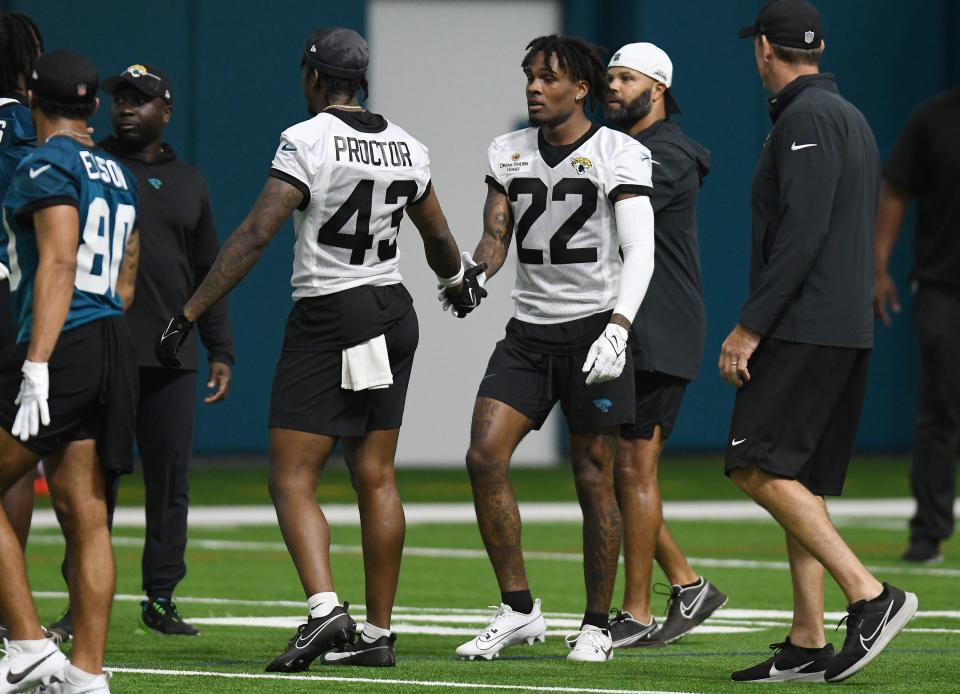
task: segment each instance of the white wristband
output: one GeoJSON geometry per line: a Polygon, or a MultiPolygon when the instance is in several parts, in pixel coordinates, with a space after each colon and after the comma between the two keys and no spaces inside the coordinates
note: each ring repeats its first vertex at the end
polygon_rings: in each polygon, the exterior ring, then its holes
{"type": "Polygon", "coordinates": [[[443,278],[437,275],[437,279],[441,287],[445,289],[455,287],[461,284],[463,280],[465,272],[465,268],[462,262],[460,268],[457,274],[449,278],[443,278]]]}

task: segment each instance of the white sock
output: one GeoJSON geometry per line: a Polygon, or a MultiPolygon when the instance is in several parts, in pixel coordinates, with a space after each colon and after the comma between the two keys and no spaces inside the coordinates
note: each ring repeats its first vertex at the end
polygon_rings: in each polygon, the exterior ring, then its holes
{"type": "Polygon", "coordinates": [[[16,645],[22,652],[35,654],[43,651],[50,642],[47,638],[36,640],[12,640],[8,643],[12,645],[16,645]]]}
{"type": "Polygon", "coordinates": [[[319,618],[327,615],[336,607],[340,605],[336,592],[321,592],[308,597],[307,604],[311,618],[319,618]]]}
{"type": "Polygon", "coordinates": [[[81,685],[85,685],[94,681],[99,676],[87,672],[79,668],[68,662],[64,671],[67,681],[72,684],[81,685]]]}
{"type": "Polygon", "coordinates": [[[366,643],[372,643],[382,637],[391,635],[391,630],[378,627],[368,622],[365,622],[362,628],[361,637],[366,643]]]}

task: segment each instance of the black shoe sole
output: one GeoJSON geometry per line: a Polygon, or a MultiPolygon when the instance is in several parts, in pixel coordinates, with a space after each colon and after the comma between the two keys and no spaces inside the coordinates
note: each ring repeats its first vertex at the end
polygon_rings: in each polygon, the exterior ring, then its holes
{"type": "Polygon", "coordinates": [[[689,627],[677,634],[665,639],[661,636],[658,638],[661,645],[666,645],[674,643],[682,638],[695,628],[711,617],[714,613],[725,605],[728,601],[728,597],[722,593],[718,593],[719,602],[715,600],[715,606],[704,605],[693,620],[687,620],[689,627]]]}

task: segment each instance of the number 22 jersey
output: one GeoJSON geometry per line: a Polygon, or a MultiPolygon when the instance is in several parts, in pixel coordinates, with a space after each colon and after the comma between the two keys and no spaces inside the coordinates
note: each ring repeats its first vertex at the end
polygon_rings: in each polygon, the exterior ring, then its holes
{"type": "Polygon", "coordinates": [[[529,128],[497,137],[488,148],[489,167],[486,182],[510,198],[518,258],[516,283],[511,295],[515,302],[515,315],[518,320],[538,324],[553,324],[581,319],[613,308],[618,295],[621,262],[613,203],[617,196],[624,193],[649,195],[652,190],[651,152],[627,134],[594,124],[576,143],[554,147],[547,142],[539,128],[529,128]]]}

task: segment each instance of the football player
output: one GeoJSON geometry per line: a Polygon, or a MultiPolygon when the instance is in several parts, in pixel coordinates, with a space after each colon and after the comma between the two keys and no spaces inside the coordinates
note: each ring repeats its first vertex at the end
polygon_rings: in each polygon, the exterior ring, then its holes
{"type": "Polygon", "coordinates": [[[588,602],[580,631],[568,638],[570,661],[604,661],[613,656],[607,617],[617,565],[620,519],[611,479],[619,427],[634,420],[634,389],[627,335],[653,271],[653,215],[650,203],[651,159],[648,149],[624,133],[590,123],[584,105],[604,105],[607,89],[606,70],[597,48],[579,39],[552,35],[533,39],[523,60],[530,127],[495,138],[490,146],[483,234],[473,258],[488,265],[486,278],[492,277],[503,264],[515,235],[518,265],[514,291],[515,313],[490,359],[477,394],[467,461],[480,531],[499,584],[502,603],[484,632],[456,649],[460,658],[492,658],[509,645],[544,640],[545,628],[539,600],[533,601],[526,575],[520,541],[520,516],[508,473],[511,455],[526,433],[540,428],[557,400],[566,414],[577,494],[583,514],[584,574],[588,602]]]}
{"type": "Polygon", "coordinates": [[[418,324],[410,295],[401,282],[397,236],[405,211],[421,233],[426,257],[461,317],[476,308],[485,292],[477,280],[484,266],[465,267],[431,183],[427,148],[399,126],[361,106],[357,97],[366,90],[367,44],[356,32],[342,28],[323,28],[310,33],[301,62],[301,83],[312,117],[283,131],[266,185],[246,219],[227,240],[206,278],[160,337],[156,350],[162,363],[176,364],[176,353],[195,321],[243,278],[290,215],[294,216],[293,308],[288,319],[282,353],[275,375],[270,407],[270,491],[284,538],[304,586],[309,616],[282,653],[267,666],[267,671],[301,672],[320,656],[333,665],[394,666],[394,634],[389,630],[405,530],[403,511],[395,484],[394,458],[412,362],[418,339],[418,324]],[[340,441],[359,501],[364,557],[367,619],[359,639],[353,640],[356,625],[335,593],[329,558],[329,528],[315,495],[324,464],[340,441]]]}

